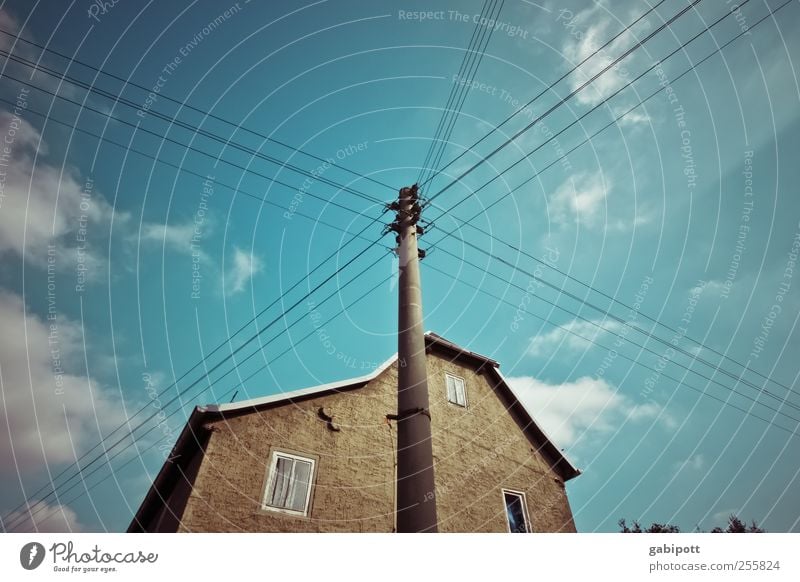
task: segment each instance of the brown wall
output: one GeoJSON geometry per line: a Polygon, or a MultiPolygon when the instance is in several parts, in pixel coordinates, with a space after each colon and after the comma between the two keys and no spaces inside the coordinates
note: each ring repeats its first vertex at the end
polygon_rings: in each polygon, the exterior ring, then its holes
{"type": "Polygon", "coordinates": [[[528,514],[534,532],[576,531],[562,481],[527,438],[493,390],[487,375],[474,373],[470,367],[438,357],[428,357],[428,363],[434,452],[437,507],[440,532],[505,532],[507,528],[502,488],[525,492],[528,514]],[[467,407],[461,408],[446,401],[445,372],[466,379],[467,407]]]}
{"type": "MultiPolygon", "coordinates": [[[[363,388],[317,397],[212,422],[213,431],[182,520],[181,531],[392,531],[394,524],[394,478],[396,423],[386,424],[385,415],[396,412],[396,367],[391,367],[363,388]],[[271,454],[276,449],[314,458],[316,463],[309,517],[292,516],[260,508],[271,454]],[[332,432],[316,413],[322,405],[332,410],[341,432],[332,432]]],[[[501,487],[526,492],[528,512],[534,531],[575,531],[563,485],[530,443],[491,389],[486,377],[430,353],[428,359],[437,497],[440,531],[507,531],[501,487]],[[464,409],[446,402],[444,371],[449,371],[466,379],[468,407],[464,409]]]]}

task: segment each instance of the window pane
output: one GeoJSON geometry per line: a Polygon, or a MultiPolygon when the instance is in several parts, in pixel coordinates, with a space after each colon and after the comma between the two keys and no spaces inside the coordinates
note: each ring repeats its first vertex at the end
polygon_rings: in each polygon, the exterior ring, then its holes
{"type": "Polygon", "coordinates": [[[447,397],[449,402],[466,407],[465,383],[463,379],[448,374],[446,375],[447,397]]]}
{"type": "Polygon", "coordinates": [[[508,493],[504,493],[509,528],[512,533],[528,533],[528,528],[525,519],[524,509],[521,496],[508,493]]]}
{"type": "Polygon", "coordinates": [[[452,402],[456,402],[457,398],[455,386],[455,379],[451,376],[446,376],[447,393],[448,401],[452,402]]]}
{"type": "Polygon", "coordinates": [[[286,508],[302,512],[305,511],[305,507],[308,490],[310,486],[311,467],[311,463],[303,461],[295,461],[295,466],[292,487],[292,493],[290,503],[286,508]]]}
{"type": "Polygon", "coordinates": [[[293,460],[278,456],[275,468],[275,473],[271,485],[271,490],[268,496],[268,504],[278,507],[285,507],[289,494],[291,482],[291,476],[293,460]]]}

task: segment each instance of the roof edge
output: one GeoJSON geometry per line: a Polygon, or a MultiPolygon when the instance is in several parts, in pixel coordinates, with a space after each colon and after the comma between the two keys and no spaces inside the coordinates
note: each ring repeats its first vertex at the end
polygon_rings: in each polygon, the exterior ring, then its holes
{"type": "Polygon", "coordinates": [[[479,353],[468,350],[432,331],[427,331],[425,334],[425,339],[434,344],[452,351],[459,355],[479,360],[495,368],[499,368],[500,364],[495,360],[479,353]]]}
{"type": "Polygon", "coordinates": [[[224,404],[209,404],[202,407],[209,413],[228,413],[265,405],[272,404],[338,389],[346,388],[354,385],[367,383],[373,380],[392,365],[397,359],[396,353],[368,374],[362,376],[304,388],[246,400],[224,404]]]}
{"type": "MultiPolygon", "coordinates": [[[[204,406],[208,413],[229,413],[270,404],[274,404],[288,400],[314,395],[333,390],[347,388],[359,384],[364,384],[373,380],[392,365],[399,358],[396,352],[374,370],[368,374],[361,376],[303,388],[226,404],[208,404],[204,406]]],[[[480,354],[467,350],[456,344],[431,331],[425,332],[425,338],[428,343],[450,350],[462,356],[478,360],[495,368],[499,368],[499,362],[480,354]]]]}
{"type": "Polygon", "coordinates": [[[565,465],[566,469],[564,477],[565,482],[580,475],[581,471],[573,464],[563,451],[556,446],[555,442],[547,432],[535,419],[527,407],[517,395],[506,378],[498,369],[494,369],[498,376],[514,397],[515,400],[525,412],[529,418],[532,425],[542,435],[545,445],[556,460],[556,464],[561,463],[565,465]]]}
{"type": "Polygon", "coordinates": [[[169,457],[165,460],[156,476],[152,481],[150,486],[137,511],[134,515],[126,531],[128,533],[139,533],[147,531],[144,526],[150,522],[146,514],[152,509],[165,502],[164,494],[167,493],[165,485],[174,469],[173,459],[179,459],[183,453],[184,449],[191,444],[191,437],[197,442],[197,432],[200,428],[207,411],[205,406],[195,406],[171,450],[169,457]]]}

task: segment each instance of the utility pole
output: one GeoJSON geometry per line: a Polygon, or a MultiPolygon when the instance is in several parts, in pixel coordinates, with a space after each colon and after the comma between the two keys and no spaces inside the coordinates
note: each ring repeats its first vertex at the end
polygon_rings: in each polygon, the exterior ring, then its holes
{"type": "Polygon", "coordinates": [[[424,255],[424,251],[418,249],[417,237],[424,232],[419,224],[421,209],[418,198],[417,184],[400,189],[399,200],[389,207],[397,212],[396,219],[389,228],[397,233],[399,264],[398,370],[397,459],[397,531],[402,533],[437,532],[437,520],[426,360],[419,261],[424,255]]]}

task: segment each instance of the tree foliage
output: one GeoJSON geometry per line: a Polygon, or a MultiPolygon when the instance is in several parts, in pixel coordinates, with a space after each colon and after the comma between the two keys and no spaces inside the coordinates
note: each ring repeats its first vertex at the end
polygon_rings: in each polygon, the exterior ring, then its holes
{"type": "Polygon", "coordinates": [[[748,526],[735,515],[731,515],[728,519],[728,525],[726,529],[722,529],[721,527],[716,527],[711,530],[711,533],[763,533],[766,531],[759,527],[758,527],[754,520],[752,521],[750,526],[748,526]]]}
{"type": "Polygon", "coordinates": [[[680,530],[678,526],[670,524],[665,524],[654,522],[648,527],[643,529],[638,521],[634,520],[632,526],[628,526],[625,519],[620,519],[618,523],[621,529],[621,533],[680,533],[680,530]]]}
{"type": "MultiPolygon", "coordinates": [[[[650,526],[643,528],[639,522],[634,520],[630,527],[627,523],[625,518],[619,520],[620,533],[681,533],[680,527],[671,524],[654,522],[650,526]]],[[[726,528],[718,527],[713,528],[709,533],[763,533],[766,531],[758,526],[754,520],[749,526],[735,515],[731,515],[728,519],[728,524],[726,528]]]]}

